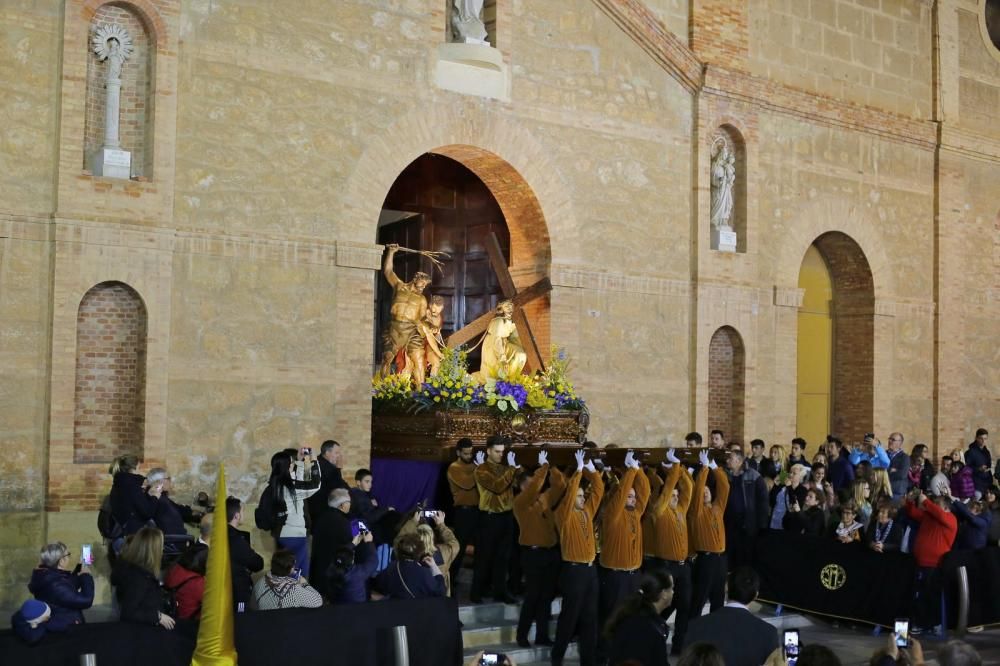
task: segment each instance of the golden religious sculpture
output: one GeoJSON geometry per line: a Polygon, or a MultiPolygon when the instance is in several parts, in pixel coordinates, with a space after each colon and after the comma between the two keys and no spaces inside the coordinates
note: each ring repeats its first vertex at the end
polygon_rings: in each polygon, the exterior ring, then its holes
{"type": "Polygon", "coordinates": [[[429,371],[427,376],[433,376],[437,374],[443,355],[443,348],[445,344],[440,332],[443,324],[443,317],[444,299],[439,295],[433,295],[430,300],[427,312],[422,320],[425,344],[424,349],[425,362],[429,371]]]}
{"type": "Polygon", "coordinates": [[[381,377],[391,374],[394,361],[401,350],[405,355],[405,366],[402,373],[410,375],[418,386],[425,380],[425,338],[423,321],[428,309],[427,301],[422,292],[431,281],[430,275],[418,271],[410,282],[403,282],[393,271],[393,258],[400,247],[396,244],[389,244],[383,264],[383,274],[394,290],[391,308],[391,322],[382,335],[383,346],[382,365],[380,371],[381,377]]]}
{"type": "Polygon", "coordinates": [[[526,363],[527,355],[520,341],[516,327],[512,319],[514,307],[512,301],[506,299],[497,305],[494,319],[489,323],[482,345],[482,357],[480,370],[477,378],[481,381],[498,377],[502,371],[505,376],[509,377],[520,374],[526,363]]]}

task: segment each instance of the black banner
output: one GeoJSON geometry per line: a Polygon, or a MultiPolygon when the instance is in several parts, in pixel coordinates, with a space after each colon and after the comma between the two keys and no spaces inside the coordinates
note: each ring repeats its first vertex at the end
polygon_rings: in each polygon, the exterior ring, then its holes
{"type": "Polygon", "coordinates": [[[895,618],[909,616],[912,597],[915,566],[911,556],[898,553],[876,553],[858,544],[843,544],[832,539],[809,537],[776,531],[758,537],[754,565],[761,577],[760,599],[813,613],[891,627],[895,618]]]}

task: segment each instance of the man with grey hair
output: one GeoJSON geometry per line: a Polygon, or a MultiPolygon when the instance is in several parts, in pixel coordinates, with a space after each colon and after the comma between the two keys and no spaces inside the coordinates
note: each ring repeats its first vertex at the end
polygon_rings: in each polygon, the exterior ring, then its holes
{"type": "Polygon", "coordinates": [[[327,502],[328,507],[313,524],[312,558],[310,568],[313,573],[312,583],[321,594],[327,595],[327,584],[326,573],[338,550],[352,545],[353,537],[359,527],[358,522],[350,520],[351,498],[348,489],[338,488],[330,492],[327,502]]]}
{"type": "Polygon", "coordinates": [[[185,523],[198,524],[202,514],[193,511],[190,506],[177,504],[169,496],[172,489],[172,479],[165,468],[152,468],[147,475],[145,484],[147,489],[159,486],[161,488],[153,518],[156,525],[165,535],[183,535],[187,534],[185,523]]]}
{"type": "Polygon", "coordinates": [[[55,542],[45,546],[40,550],[39,565],[32,573],[28,588],[37,600],[48,605],[51,611],[48,629],[54,631],[63,631],[71,625],[84,623],[83,610],[91,607],[94,599],[94,581],[86,563],[81,563],[80,573],[73,572],[75,564],[72,559],[72,554],[63,542],[55,542]]]}
{"type": "Polygon", "coordinates": [[[894,432],[889,435],[887,455],[889,459],[888,471],[894,501],[898,502],[902,500],[909,488],[909,480],[910,456],[903,451],[904,436],[899,432],[894,432]]]}

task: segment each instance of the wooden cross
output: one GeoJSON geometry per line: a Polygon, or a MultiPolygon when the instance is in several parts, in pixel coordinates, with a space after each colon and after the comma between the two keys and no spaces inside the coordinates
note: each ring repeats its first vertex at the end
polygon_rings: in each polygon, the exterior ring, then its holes
{"type": "MultiPolygon", "coordinates": [[[[535,339],[523,309],[526,304],[550,292],[552,288],[549,278],[544,278],[519,293],[515,286],[498,240],[495,234],[491,232],[486,240],[486,246],[492,268],[497,276],[504,299],[512,300],[514,308],[513,320],[526,353],[526,370],[529,374],[537,370],[544,371],[545,367],[535,339]]],[[[491,310],[449,336],[445,344],[450,348],[454,348],[467,342],[484,333],[495,316],[495,312],[491,310]]]]}

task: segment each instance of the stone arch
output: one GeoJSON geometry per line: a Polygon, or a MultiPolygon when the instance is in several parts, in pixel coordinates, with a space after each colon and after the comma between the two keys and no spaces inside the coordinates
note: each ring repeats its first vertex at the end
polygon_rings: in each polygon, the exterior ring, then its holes
{"type": "Polygon", "coordinates": [[[726,433],[727,441],[744,443],[746,380],[745,372],[746,364],[746,352],[742,337],[736,329],[727,325],[718,328],[712,336],[709,346],[708,371],[708,430],[718,429],[726,433]]]}
{"type": "Polygon", "coordinates": [[[126,453],[144,457],[146,373],[148,322],[146,306],[140,295],[130,286],[122,282],[112,281],[96,284],[84,294],[77,309],[76,367],[74,399],[73,463],[102,463],[126,453]]]}
{"type": "MultiPolygon", "coordinates": [[[[438,152],[462,162],[489,185],[502,191],[497,198],[505,214],[519,216],[541,214],[545,224],[545,234],[550,241],[547,262],[566,262],[580,257],[576,218],[568,188],[551,156],[553,152],[519,123],[483,109],[479,103],[461,100],[452,105],[432,104],[413,108],[368,143],[346,185],[342,208],[344,216],[339,235],[340,240],[369,245],[373,239],[382,202],[400,172],[423,153],[438,152]],[[517,192],[530,192],[532,201],[515,201],[517,192]]],[[[517,258],[512,259],[515,280],[523,272],[517,258]]]]}
{"type": "Polygon", "coordinates": [[[790,226],[783,232],[777,231],[781,239],[775,267],[775,284],[780,288],[797,288],[799,270],[805,253],[815,240],[829,232],[839,232],[849,237],[863,256],[872,276],[872,290],[875,301],[889,300],[895,292],[895,288],[891,267],[880,232],[877,218],[865,212],[856,204],[839,199],[823,198],[806,205],[796,214],[792,216],[790,226]]]}
{"type": "Polygon", "coordinates": [[[82,4],[81,13],[84,22],[89,25],[100,8],[105,5],[113,5],[123,7],[134,12],[142,21],[157,49],[166,48],[166,41],[168,37],[168,30],[165,22],[151,0],[87,0],[82,4]]]}

